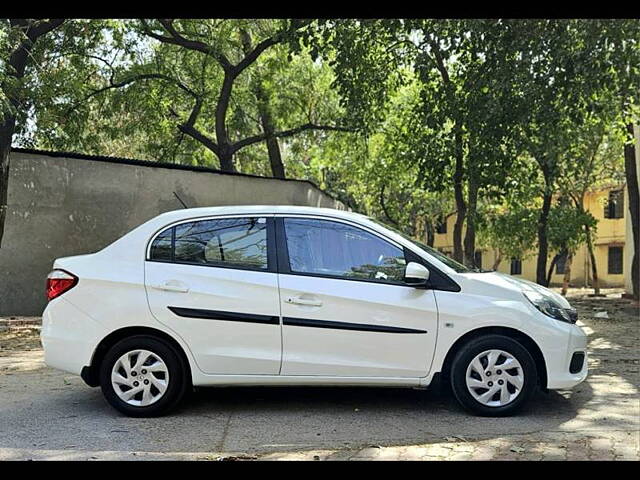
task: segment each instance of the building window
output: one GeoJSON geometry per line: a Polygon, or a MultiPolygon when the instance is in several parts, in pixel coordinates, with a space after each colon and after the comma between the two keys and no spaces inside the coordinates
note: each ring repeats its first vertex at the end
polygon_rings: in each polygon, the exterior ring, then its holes
{"type": "Polygon", "coordinates": [[[556,274],[563,274],[565,273],[565,269],[567,257],[567,253],[566,252],[559,255],[556,262],[556,274]]]}
{"type": "Polygon", "coordinates": [[[608,274],[623,274],[623,246],[610,246],[608,249],[608,274]]]}
{"type": "Polygon", "coordinates": [[[474,256],[474,263],[476,268],[482,268],[482,251],[478,250],[476,250],[474,256]]]}
{"type": "Polygon", "coordinates": [[[513,275],[521,275],[522,273],[522,263],[520,259],[518,258],[512,258],[511,261],[510,274],[513,275]]]}
{"type": "Polygon", "coordinates": [[[436,228],[436,233],[441,234],[446,234],[447,232],[447,223],[446,218],[440,217],[439,217],[438,222],[436,228]]]}
{"type": "Polygon", "coordinates": [[[609,191],[609,197],[604,207],[604,218],[613,219],[618,219],[624,217],[624,194],[623,190],[609,191]]]}

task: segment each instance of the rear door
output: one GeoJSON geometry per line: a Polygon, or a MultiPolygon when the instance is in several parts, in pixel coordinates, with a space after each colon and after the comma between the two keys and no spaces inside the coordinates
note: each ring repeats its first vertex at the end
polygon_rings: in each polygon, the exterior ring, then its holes
{"type": "Polygon", "coordinates": [[[437,333],[437,309],[433,290],[412,287],[404,284],[405,252],[402,247],[370,231],[348,223],[331,219],[294,217],[277,218],[279,278],[283,324],[283,354],[282,375],[314,375],[368,377],[422,377],[428,374],[434,351],[437,333]]]}
{"type": "Polygon", "coordinates": [[[275,255],[273,218],[266,215],[201,219],[181,223],[161,231],[151,242],[145,266],[145,282],[149,306],[154,317],[181,336],[190,348],[200,369],[208,374],[279,374],[281,360],[281,338],[280,313],[275,255]]]}

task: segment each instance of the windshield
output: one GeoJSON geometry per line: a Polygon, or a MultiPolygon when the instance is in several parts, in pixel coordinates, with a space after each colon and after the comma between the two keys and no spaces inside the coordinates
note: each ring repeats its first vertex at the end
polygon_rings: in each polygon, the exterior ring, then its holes
{"type": "Polygon", "coordinates": [[[420,249],[426,252],[440,261],[458,273],[467,273],[475,271],[445,255],[434,248],[427,245],[413,238],[399,230],[380,221],[371,217],[367,217],[372,221],[400,235],[420,249]]]}

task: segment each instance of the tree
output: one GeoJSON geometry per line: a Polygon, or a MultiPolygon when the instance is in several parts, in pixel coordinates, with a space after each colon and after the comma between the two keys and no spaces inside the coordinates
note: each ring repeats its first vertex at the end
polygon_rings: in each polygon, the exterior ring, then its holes
{"type": "Polygon", "coordinates": [[[456,221],[454,231],[454,258],[473,266],[474,260],[478,199],[480,194],[500,196],[513,158],[512,123],[513,109],[522,104],[513,97],[509,82],[510,68],[497,61],[502,51],[501,45],[507,41],[502,23],[498,21],[437,21],[433,20],[377,21],[332,21],[321,25],[309,41],[320,52],[328,50],[330,62],[336,72],[337,84],[353,122],[366,132],[374,131],[384,117],[384,104],[399,86],[416,77],[420,86],[420,101],[407,122],[407,128],[415,138],[412,149],[402,154],[419,166],[417,181],[423,189],[433,191],[454,190],[456,221]],[[464,250],[462,238],[465,224],[464,250]]]}
{"type": "Polygon", "coordinates": [[[567,197],[560,197],[555,205],[551,207],[549,216],[548,233],[549,245],[551,250],[558,252],[547,274],[546,283],[548,286],[554,266],[560,258],[564,257],[565,261],[564,265],[565,273],[562,290],[562,294],[565,295],[570,277],[571,265],[572,259],[579,246],[586,242],[586,232],[595,230],[597,221],[590,213],[583,210],[581,211],[575,208],[567,197]]]}
{"type": "Polygon", "coordinates": [[[585,241],[590,259],[593,287],[595,295],[600,295],[598,269],[593,245],[595,220],[587,212],[585,205],[586,194],[592,190],[618,184],[624,181],[623,168],[623,159],[620,154],[624,140],[624,135],[611,116],[600,115],[587,118],[583,127],[576,132],[576,141],[573,149],[566,152],[564,158],[565,168],[558,180],[559,193],[569,198],[576,210],[577,218],[585,219],[584,228],[585,241]]]}
{"type": "Polygon", "coordinates": [[[530,256],[536,240],[536,220],[538,208],[536,193],[536,177],[529,164],[528,175],[524,174],[526,165],[520,165],[517,171],[520,175],[509,180],[510,190],[501,203],[487,201],[480,208],[478,238],[482,244],[492,248],[496,254],[492,270],[497,270],[503,259],[518,259],[522,261],[530,256]]]}
{"type": "Polygon", "coordinates": [[[84,51],[91,45],[99,41],[102,22],[98,21],[94,23],[79,20],[69,21],[62,19],[2,19],[0,23],[0,245],[2,240],[7,212],[7,202],[9,171],[9,157],[12,144],[17,136],[30,136],[27,119],[44,113],[48,105],[65,95],[85,70],[86,62],[72,59],[73,55],[84,51]]]}
{"type": "Polygon", "coordinates": [[[278,93],[265,88],[263,80],[249,73],[266,70],[259,69],[261,60],[270,52],[285,48],[285,40],[297,34],[309,21],[285,20],[182,20],[161,19],[152,21],[143,20],[129,26],[139,39],[151,39],[160,43],[146,45],[146,51],[132,62],[102,60],[106,67],[106,85],[92,86],[85,98],[99,97],[111,92],[114,107],[133,101],[161,120],[163,138],[167,136],[167,127],[177,134],[175,143],[179,145],[186,137],[203,146],[218,159],[222,170],[231,172],[238,170],[234,158],[240,151],[266,141],[275,174],[283,177],[284,170],[277,146],[277,139],[289,138],[308,131],[350,131],[343,126],[320,124],[310,121],[276,131],[270,105],[278,93]],[[249,130],[253,114],[247,104],[256,109],[260,119],[258,133],[249,130]],[[135,89],[137,84],[143,84],[143,88],[135,89]]]}
{"type": "MultiPolygon", "coordinates": [[[[593,115],[607,117],[615,108],[620,112],[619,102],[612,102],[612,93],[625,66],[621,60],[620,49],[633,29],[614,21],[554,20],[520,20],[510,22],[515,34],[508,48],[512,49],[511,54],[504,56],[512,66],[512,79],[521,97],[527,100],[527,106],[521,118],[521,145],[536,161],[544,180],[544,187],[541,194],[543,200],[538,221],[538,255],[535,281],[546,286],[546,267],[549,248],[548,225],[553,196],[557,193],[558,180],[566,169],[565,152],[572,151],[581,140],[579,132],[593,115]]],[[[637,74],[624,77],[632,77],[638,80],[637,74]]]]}

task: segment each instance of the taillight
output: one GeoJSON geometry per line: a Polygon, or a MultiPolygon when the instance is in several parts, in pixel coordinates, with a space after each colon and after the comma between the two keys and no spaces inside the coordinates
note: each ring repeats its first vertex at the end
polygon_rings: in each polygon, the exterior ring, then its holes
{"type": "Polygon", "coordinates": [[[46,291],[47,297],[49,301],[59,296],[73,287],[78,283],[78,277],[64,270],[56,269],[51,272],[47,277],[46,291]]]}

